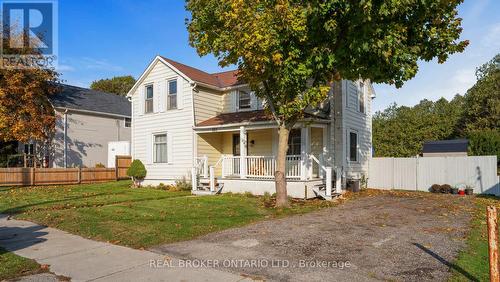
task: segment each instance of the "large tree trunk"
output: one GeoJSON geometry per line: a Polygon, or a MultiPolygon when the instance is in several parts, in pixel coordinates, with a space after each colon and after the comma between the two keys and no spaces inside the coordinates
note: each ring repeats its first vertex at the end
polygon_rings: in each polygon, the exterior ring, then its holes
{"type": "Polygon", "coordinates": [[[279,136],[278,147],[278,151],[276,163],[275,181],[276,189],[276,207],[286,207],[289,205],[287,196],[286,177],[286,158],[288,147],[288,140],[290,131],[285,125],[281,125],[278,132],[279,136]]]}

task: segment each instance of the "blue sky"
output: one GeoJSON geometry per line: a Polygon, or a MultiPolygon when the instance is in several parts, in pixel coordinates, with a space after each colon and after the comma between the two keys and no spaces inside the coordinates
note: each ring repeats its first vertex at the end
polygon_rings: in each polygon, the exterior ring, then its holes
{"type": "MultiPolygon", "coordinates": [[[[59,0],[59,70],[66,83],[88,87],[93,80],[115,76],[131,74],[137,78],[155,55],[159,54],[212,73],[221,70],[214,58],[210,56],[200,58],[188,43],[188,34],[183,20],[189,15],[184,8],[184,0],[149,0],[145,1],[129,0],[59,0]]],[[[500,0],[468,0],[460,6],[459,11],[463,21],[463,39],[470,39],[470,44],[464,53],[452,55],[446,63],[440,64],[434,61],[420,63],[420,70],[416,77],[407,82],[400,90],[388,85],[375,85],[377,96],[373,104],[375,110],[381,110],[394,102],[401,105],[414,105],[424,98],[435,100],[441,97],[451,98],[458,93],[462,94],[475,83],[475,68],[490,59],[500,51],[500,0]]]]}

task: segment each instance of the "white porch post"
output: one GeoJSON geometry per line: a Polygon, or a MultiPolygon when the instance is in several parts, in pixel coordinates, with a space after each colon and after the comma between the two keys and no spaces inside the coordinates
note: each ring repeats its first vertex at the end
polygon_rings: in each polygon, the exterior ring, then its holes
{"type": "Polygon", "coordinates": [[[204,165],[203,170],[204,174],[204,178],[208,178],[208,159],[207,155],[204,155],[204,165]]]}
{"type": "Polygon", "coordinates": [[[213,166],[210,166],[209,171],[210,169],[210,191],[213,192],[215,191],[215,171],[213,166]]]}
{"type": "Polygon", "coordinates": [[[240,129],[240,178],[244,179],[246,178],[247,170],[246,166],[247,148],[247,134],[246,130],[244,126],[241,126],[240,129]]]}
{"type": "Polygon", "coordinates": [[[192,180],[191,180],[192,182],[192,191],[196,191],[197,189],[197,168],[195,167],[193,167],[191,172],[192,176],[191,174],[192,180]]]}
{"type": "Polygon", "coordinates": [[[341,189],[342,181],[342,169],[337,167],[336,170],[336,193],[341,194],[342,192],[342,187],[341,189]]]}
{"type": "Polygon", "coordinates": [[[331,197],[332,195],[332,167],[326,167],[326,197],[331,197]]]}
{"type": "Polygon", "coordinates": [[[301,128],[301,180],[305,180],[310,179],[312,175],[312,171],[310,163],[310,157],[311,145],[310,138],[311,140],[310,133],[310,127],[305,127],[301,128]]]}

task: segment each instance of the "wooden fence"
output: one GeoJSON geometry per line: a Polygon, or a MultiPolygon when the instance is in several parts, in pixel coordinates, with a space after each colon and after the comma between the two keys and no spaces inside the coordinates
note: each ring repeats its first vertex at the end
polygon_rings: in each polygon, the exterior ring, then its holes
{"type": "Polygon", "coordinates": [[[70,184],[76,184],[93,183],[113,181],[130,178],[126,175],[126,171],[131,162],[131,156],[117,156],[115,168],[0,168],[0,186],[26,186],[47,185],[70,184]]]}

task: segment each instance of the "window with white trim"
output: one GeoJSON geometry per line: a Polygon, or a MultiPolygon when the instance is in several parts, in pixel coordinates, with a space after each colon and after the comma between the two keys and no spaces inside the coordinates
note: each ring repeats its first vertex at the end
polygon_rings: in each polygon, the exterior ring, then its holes
{"type": "Polygon", "coordinates": [[[167,109],[169,110],[173,109],[177,109],[177,80],[175,79],[173,80],[169,80],[167,84],[168,85],[167,100],[167,109]]]}
{"type": "Polygon", "coordinates": [[[358,100],[359,102],[359,112],[364,113],[365,113],[365,85],[363,82],[359,82],[358,94],[359,96],[358,100]]]}
{"type": "Polygon", "coordinates": [[[131,118],[125,118],[124,121],[124,127],[126,128],[130,128],[131,126],[131,122],[132,122],[131,118]]]}
{"type": "Polygon", "coordinates": [[[239,109],[250,109],[251,107],[251,96],[249,92],[243,91],[239,91],[239,98],[238,96],[239,101],[238,106],[239,104],[239,109]]]}
{"type": "Polygon", "coordinates": [[[153,89],[153,85],[149,85],[145,86],[145,98],[144,96],[145,102],[145,107],[144,112],[147,113],[152,113],[153,111],[153,98],[154,94],[153,89]]]}
{"type": "Polygon", "coordinates": [[[167,145],[167,135],[168,134],[165,133],[161,134],[157,134],[153,135],[153,162],[156,163],[167,163],[167,154],[168,150],[167,145]]]}
{"type": "Polygon", "coordinates": [[[349,153],[348,157],[350,162],[357,162],[358,160],[358,135],[356,132],[350,131],[349,134],[349,153]]]}

